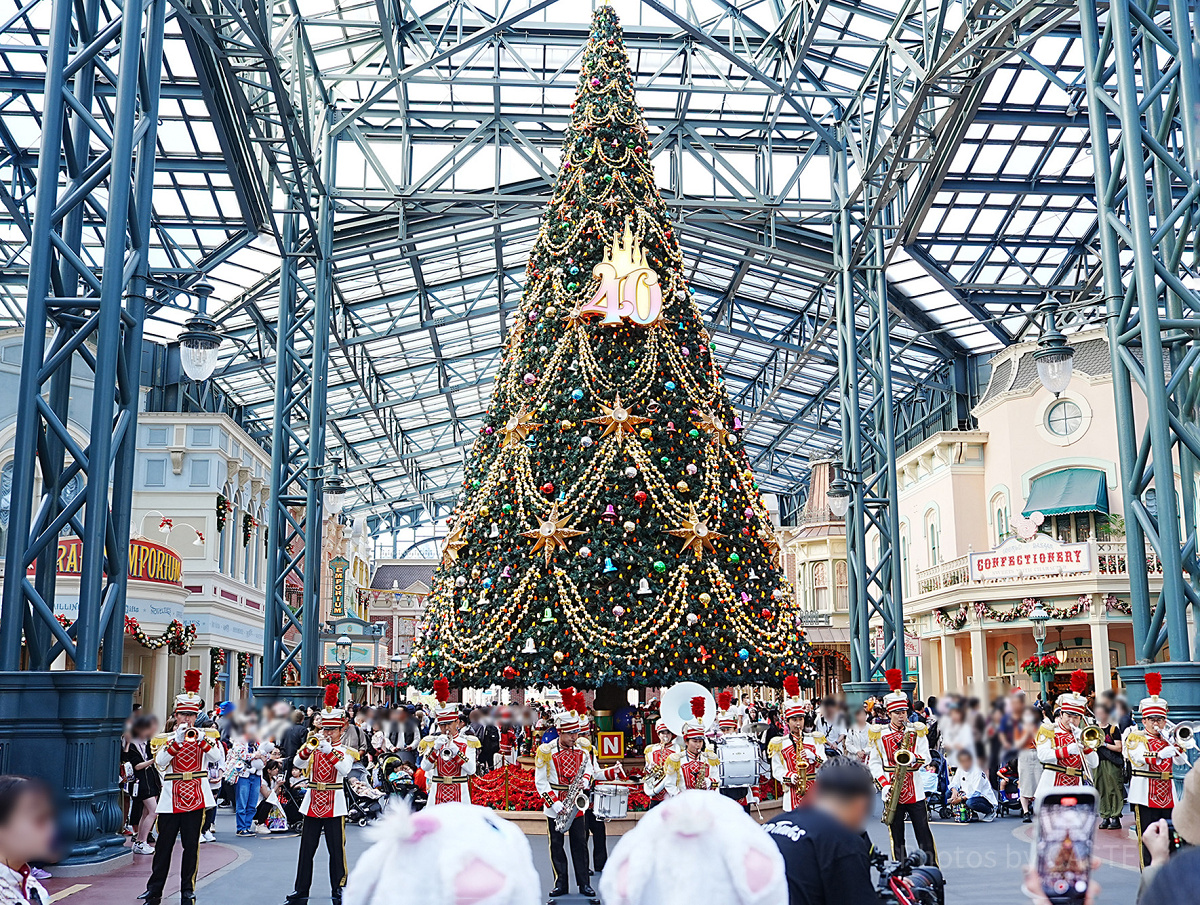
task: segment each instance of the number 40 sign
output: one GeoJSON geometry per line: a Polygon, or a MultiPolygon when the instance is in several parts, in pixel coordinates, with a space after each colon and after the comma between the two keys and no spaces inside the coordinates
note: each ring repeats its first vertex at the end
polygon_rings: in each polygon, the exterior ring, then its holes
{"type": "Polygon", "coordinates": [[[600,287],[590,301],[579,308],[581,315],[604,315],[601,323],[616,325],[627,319],[641,325],[654,324],[662,315],[662,291],[657,274],[646,265],[646,251],[634,242],[630,222],[626,220],[623,236],[614,236],[612,246],[605,250],[604,259],[593,269],[593,276],[600,280],[600,287]]]}

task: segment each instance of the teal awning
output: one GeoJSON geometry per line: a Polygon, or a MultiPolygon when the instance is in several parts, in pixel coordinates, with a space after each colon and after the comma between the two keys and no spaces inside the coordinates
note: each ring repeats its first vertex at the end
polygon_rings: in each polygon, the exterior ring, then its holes
{"type": "Polygon", "coordinates": [[[1037,477],[1033,480],[1029,497],[1022,514],[1027,517],[1036,510],[1047,516],[1072,513],[1093,512],[1108,513],[1106,477],[1103,471],[1085,468],[1070,468],[1037,477]]]}

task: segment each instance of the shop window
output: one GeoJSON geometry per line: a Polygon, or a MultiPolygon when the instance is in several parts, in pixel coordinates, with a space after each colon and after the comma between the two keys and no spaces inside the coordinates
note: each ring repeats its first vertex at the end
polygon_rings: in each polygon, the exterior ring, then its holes
{"type": "Polygon", "coordinates": [[[848,612],[849,607],[848,588],[848,570],[846,561],[837,561],[835,565],[835,610],[842,612],[848,612]]]}
{"type": "Polygon", "coordinates": [[[931,510],[926,515],[926,533],[928,542],[929,564],[930,568],[941,563],[940,550],[940,541],[936,515],[935,511],[931,510]]]}
{"type": "Polygon", "coordinates": [[[1078,404],[1070,399],[1061,399],[1053,405],[1046,411],[1045,420],[1046,427],[1053,435],[1061,437],[1068,437],[1078,431],[1083,422],[1083,414],[1078,404]]]}
{"type": "Polygon", "coordinates": [[[829,610],[829,580],[827,562],[817,562],[813,568],[814,608],[819,611],[829,610]]]}

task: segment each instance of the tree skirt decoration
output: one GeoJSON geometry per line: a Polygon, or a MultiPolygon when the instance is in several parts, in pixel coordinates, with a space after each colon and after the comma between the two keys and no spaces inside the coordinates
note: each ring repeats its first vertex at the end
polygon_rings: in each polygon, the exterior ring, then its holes
{"type": "Polygon", "coordinates": [[[947,613],[942,610],[935,610],[935,618],[939,626],[957,631],[963,628],[967,622],[969,611],[969,606],[965,603],[960,606],[958,611],[952,614],[947,613]]]}
{"type": "Polygon", "coordinates": [[[471,452],[433,588],[410,682],[425,689],[443,674],[456,686],[668,686],[684,678],[713,685],[779,685],[787,673],[812,674],[793,593],[777,564],[779,545],[742,444],[741,423],[731,405],[712,344],[684,275],[687,267],[648,156],[652,141],[636,99],[620,24],[606,3],[594,15],[555,187],[528,262],[526,287],[508,337],[491,403],[471,452]]]}
{"type": "Polygon", "coordinates": [[[221,648],[213,647],[210,650],[210,685],[215,686],[224,673],[226,668],[227,656],[225,649],[221,648]]]}
{"type": "Polygon", "coordinates": [[[153,650],[167,645],[170,652],[174,654],[185,654],[190,650],[198,634],[197,624],[185,624],[178,620],[172,620],[161,635],[151,638],[142,630],[136,618],[131,616],[125,616],[125,632],[132,636],[144,647],[153,650]]]}
{"type": "Polygon", "coordinates": [[[251,654],[246,652],[237,652],[237,668],[238,672],[237,683],[238,686],[243,686],[247,684],[251,668],[251,654]]]}
{"type": "Polygon", "coordinates": [[[222,494],[218,494],[216,504],[216,517],[217,533],[222,532],[225,526],[228,514],[232,511],[233,507],[230,501],[222,494]]]}

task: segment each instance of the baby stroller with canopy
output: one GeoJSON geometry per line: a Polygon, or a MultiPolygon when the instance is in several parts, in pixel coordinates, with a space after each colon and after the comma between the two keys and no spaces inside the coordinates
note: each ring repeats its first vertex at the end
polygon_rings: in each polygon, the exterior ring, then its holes
{"type": "Polygon", "coordinates": [[[427,804],[427,796],[416,785],[411,767],[394,754],[383,756],[378,767],[378,784],[390,803],[394,799],[404,799],[412,811],[420,810],[427,804]]]}
{"type": "Polygon", "coordinates": [[[344,784],[347,803],[347,821],[357,821],[360,826],[364,826],[381,815],[385,806],[384,793],[371,785],[366,768],[361,764],[355,764],[347,775],[344,784]]]}
{"type": "Polygon", "coordinates": [[[1012,813],[1021,811],[1020,800],[1020,791],[1018,781],[1018,766],[1016,757],[1012,757],[1000,767],[997,773],[998,781],[997,810],[998,816],[1007,816],[1012,813]]]}
{"type": "Polygon", "coordinates": [[[952,815],[948,804],[949,798],[949,774],[947,761],[942,751],[933,748],[930,755],[929,770],[936,775],[936,787],[927,794],[926,801],[931,817],[935,815],[942,819],[949,819],[952,815]]]}

